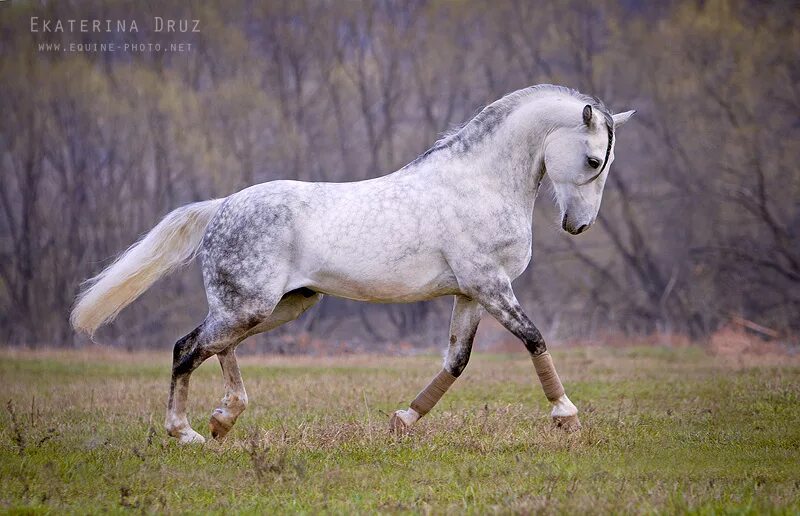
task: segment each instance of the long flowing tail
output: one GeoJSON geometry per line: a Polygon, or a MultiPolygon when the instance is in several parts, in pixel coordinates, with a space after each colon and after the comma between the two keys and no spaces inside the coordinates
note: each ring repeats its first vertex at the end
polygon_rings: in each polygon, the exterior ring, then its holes
{"type": "Polygon", "coordinates": [[[116,317],[120,311],[146,291],[152,284],[165,275],[192,260],[203,239],[207,225],[222,203],[224,199],[216,199],[183,206],[171,212],[148,233],[116,259],[114,263],[97,275],[85,282],[70,316],[70,322],[76,330],[93,334],[98,327],[116,317]]]}

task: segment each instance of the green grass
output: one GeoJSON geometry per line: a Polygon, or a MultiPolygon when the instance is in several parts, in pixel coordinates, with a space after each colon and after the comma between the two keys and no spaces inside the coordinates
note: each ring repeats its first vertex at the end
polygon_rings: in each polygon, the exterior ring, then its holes
{"type": "MultiPolygon", "coordinates": [[[[169,356],[102,352],[3,352],[0,362],[4,410],[0,416],[0,509],[10,511],[93,513],[100,512],[395,512],[539,512],[800,513],[800,365],[795,357],[725,360],[696,349],[637,348],[623,349],[579,348],[553,353],[568,392],[580,409],[584,430],[568,436],[550,426],[547,404],[525,355],[475,355],[467,371],[435,409],[406,437],[387,435],[388,413],[407,404],[439,369],[440,357],[243,358],[243,375],[252,402],[226,441],[202,446],[178,446],[161,428],[169,371],[169,356]]],[[[201,367],[192,380],[190,418],[195,429],[207,435],[207,419],[223,390],[218,366],[213,360],[201,367]]]]}

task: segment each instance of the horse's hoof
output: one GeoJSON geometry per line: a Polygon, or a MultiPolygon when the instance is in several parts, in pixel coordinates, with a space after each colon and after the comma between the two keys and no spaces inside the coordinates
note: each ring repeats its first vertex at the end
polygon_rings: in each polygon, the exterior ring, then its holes
{"type": "Polygon", "coordinates": [[[212,437],[217,440],[223,440],[232,427],[234,423],[229,423],[222,420],[222,414],[220,410],[215,410],[210,417],[209,426],[212,437]]]}
{"type": "Polygon", "coordinates": [[[183,430],[178,436],[179,443],[184,444],[201,444],[205,443],[205,438],[194,430],[190,428],[189,429],[183,430]]]}
{"type": "Polygon", "coordinates": [[[410,428],[398,413],[401,411],[396,411],[391,417],[390,421],[389,426],[390,433],[397,435],[404,435],[409,432],[410,428]]]}
{"type": "Polygon", "coordinates": [[[581,430],[581,424],[577,415],[572,415],[570,416],[553,416],[553,422],[554,426],[563,430],[569,433],[571,433],[581,430]]]}

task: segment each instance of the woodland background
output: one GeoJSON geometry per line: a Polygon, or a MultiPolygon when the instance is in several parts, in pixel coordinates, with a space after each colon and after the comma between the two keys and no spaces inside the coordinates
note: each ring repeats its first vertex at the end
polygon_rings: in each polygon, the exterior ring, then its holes
{"type": "MultiPolygon", "coordinates": [[[[800,5],[794,2],[698,1],[647,2],[497,1],[346,1],[199,2],[2,2],[0,15],[0,344],[77,346],[88,341],[73,334],[66,319],[80,282],[98,271],[173,208],[192,201],[225,196],[251,184],[285,177],[310,181],[353,181],[392,172],[425,151],[441,132],[470,118],[478,109],[506,93],[535,83],[563,84],[600,97],[615,111],[637,109],[637,116],[619,132],[614,163],[596,228],[576,239],[560,231],[549,195],[541,195],[535,210],[533,264],[514,286],[526,309],[550,339],[598,339],[605,335],[676,335],[701,340],[739,316],[767,327],[789,342],[800,328],[800,23],[800,5]],[[83,53],[38,51],[39,42],[191,42],[189,52],[83,53]],[[137,19],[139,33],[30,33],[30,16],[55,19],[137,19]],[[153,34],[151,17],[200,20],[200,34],[153,34]]],[[[254,340],[250,347],[287,352],[312,348],[315,341],[357,350],[390,344],[443,347],[451,301],[399,305],[369,305],[327,298],[299,321],[254,340]]],[[[131,348],[168,346],[202,319],[206,309],[199,269],[194,266],[160,283],[96,336],[100,342],[131,348]]]]}

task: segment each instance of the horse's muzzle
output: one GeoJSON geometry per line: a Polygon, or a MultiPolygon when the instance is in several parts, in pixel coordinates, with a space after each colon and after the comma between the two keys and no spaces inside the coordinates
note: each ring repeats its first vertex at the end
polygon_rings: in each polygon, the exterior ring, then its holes
{"type": "Polygon", "coordinates": [[[568,217],[566,213],[562,216],[562,221],[561,225],[563,230],[573,235],[577,235],[585,231],[589,226],[589,224],[583,224],[576,228],[572,225],[568,223],[568,217]]]}

